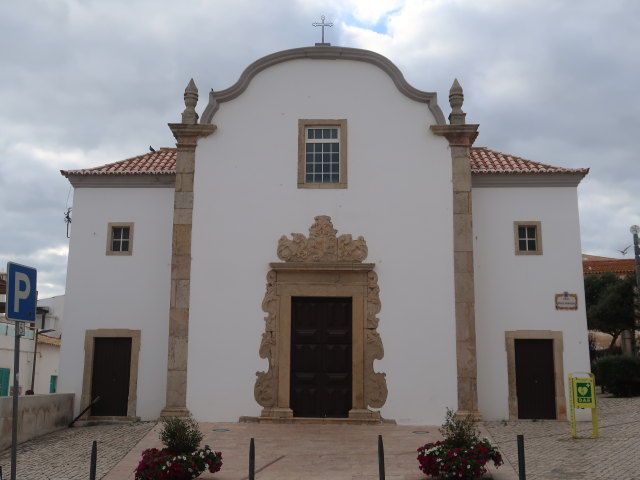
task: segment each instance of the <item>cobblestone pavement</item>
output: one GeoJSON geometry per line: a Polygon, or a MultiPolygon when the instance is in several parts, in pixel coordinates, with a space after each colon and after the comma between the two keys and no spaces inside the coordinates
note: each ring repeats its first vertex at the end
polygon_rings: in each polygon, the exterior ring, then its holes
{"type": "MultiPolygon", "coordinates": [[[[202,479],[233,480],[246,479],[249,437],[256,437],[256,454],[257,478],[264,480],[297,480],[303,478],[342,480],[351,479],[377,479],[376,439],[378,432],[384,436],[388,480],[418,480],[426,478],[418,472],[415,460],[417,445],[437,439],[437,427],[378,426],[298,425],[201,424],[206,442],[223,452],[224,468],[216,475],[204,473],[202,479]],[[427,435],[416,435],[414,431],[424,429],[429,431],[427,435]]],[[[517,480],[517,434],[524,434],[528,480],[640,480],[640,459],[638,444],[640,440],[640,398],[620,399],[599,395],[600,437],[596,439],[572,439],[568,422],[542,421],[487,422],[483,426],[505,455],[508,464],[490,473],[494,480],[517,480]]],[[[92,440],[98,440],[97,478],[105,480],[132,479],[135,466],[144,447],[160,446],[154,421],[135,423],[72,428],[59,431],[22,444],[18,447],[18,480],[88,480],[92,440]]],[[[10,450],[0,451],[0,463],[5,480],[10,476],[10,450]]],[[[579,422],[578,433],[585,436],[591,435],[591,422],[579,422]]]]}
{"type": "MultiPolygon", "coordinates": [[[[221,471],[215,474],[204,472],[199,480],[248,480],[248,455],[250,439],[255,438],[255,456],[256,476],[258,480],[379,480],[377,449],[378,435],[382,435],[384,443],[386,480],[427,480],[426,476],[419,471],[416,451],[419,446],[440,438],[438,427],[386,425],[285,424],[220,423],[201,423],[200,428],[204,435],[203,443],[222,453],[223,466],[221,471]]],[[[145,448],[160,447],[158,436],[159,424],[143,438],[136,447],[119,462],[102,480],[132,479],[132,473],[140,459],[140,454],[145,448]]],[[[511,466],[490,469],[491,480],[514,480],[518,478],[511,466]]]]}
{"type": "MultiPolygon", "coordinates": [[[[87,480],[89,476],[91,447],[93,440],[97,441],[98,456],[96,474],[96,478],[100,479],[132,449],[154,426],[156,422],[135,422],[137,423],[100,425],[65,429],[19,444],[17,454],[17,480],[87,480]]],[[[11,449],[0,452],[0,463],[4,480],[9,479],[11,470],[11,449]]]]}
{"type": "MultiPolygon", "coordinates": [[[[640,430],[640,397],[632,398],[613,398],[607,395],[598,395],[598,408],[600,435],[597,439],[583,438],[574,440],[571,435],[569,422],[543,421],[487,422],[485,426],[499,446],[512,466],[517,470],[517,434],[524,435],[527,480],[543,480],[569,479],[592,480],[633,480],[640,479],[640,457],[639,452],[640,430]]],[[[578,422],[578,435],[591,436],[591,422],[578,422]]]]}

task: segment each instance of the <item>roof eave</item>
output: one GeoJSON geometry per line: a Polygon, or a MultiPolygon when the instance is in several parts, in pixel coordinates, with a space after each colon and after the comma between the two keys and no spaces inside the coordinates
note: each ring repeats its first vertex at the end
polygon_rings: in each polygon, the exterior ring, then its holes
{"type": "Polygon", "coordinates": [[[66,177],[74,188],[171,188],[175,188],[175,173],[154,173],[142,172],[138,174],[79,174],[70,172],[60,171],[66,177]]]}
{"type": "Polygon", "coordinates": [[[508,188],[519,187],[577,187],[589,170],[584,171],[568,172],[530,173],[522,173],[472,172],[472,188],[487,188],[504,187],[508,188]]]}

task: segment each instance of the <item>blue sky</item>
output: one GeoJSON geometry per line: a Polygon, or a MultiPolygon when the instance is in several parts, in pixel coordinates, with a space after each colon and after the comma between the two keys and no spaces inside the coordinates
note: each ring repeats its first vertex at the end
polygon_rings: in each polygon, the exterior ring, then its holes
{"type": "Polygon", "coordinates": [[[640,2],[632,0],[517,0],[213,0],[110,0],[8,0],[0,3],[0,63],[3,69],[0,78],[0,204],[4,210],[1,217],[0,270],[8,260],[38,267],[40,297],[64,293],[68,243],[63,213],[74,197],[59,170],[95,166],[143,153],[149,148],[174,145],[167,123],[177,121],[183,108],[182,91],[192,76],[202,92],[230,87],[246,66],[260,57],[281,50],[319,43],[321,30],[310,25],[323,15],[335,25],[325,30],[326,41],[335,45],[369,49],[388,57],[417,89],[438,92],[440,105],[446,112],[448,88],[457,77],[465,90],[467,122],[481,124],[477,145],[560,166],[592,168],[579,188],[583,252],[614,257],[632,241],[628,226],[640,223],[637,131],[640,124],[640,37],[640,2]]]}

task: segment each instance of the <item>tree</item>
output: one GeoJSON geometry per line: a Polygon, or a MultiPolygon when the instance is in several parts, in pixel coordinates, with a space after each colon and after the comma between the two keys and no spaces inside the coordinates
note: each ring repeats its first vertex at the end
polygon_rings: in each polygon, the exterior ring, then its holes
{"type": "Polygon", "coordinates": [[[588,329],[610,334],[612,338],[609,349],[614,345],[617,339],[624,330],[635,330],[634,292],[635,279],[632,275],[621,278],[612,273],[601,274],[587,275],[585,279],[585,297],[588,329]]]}

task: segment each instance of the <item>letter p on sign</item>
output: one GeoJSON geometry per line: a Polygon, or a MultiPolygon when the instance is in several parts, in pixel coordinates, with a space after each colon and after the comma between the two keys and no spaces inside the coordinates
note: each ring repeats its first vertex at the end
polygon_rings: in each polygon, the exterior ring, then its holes
{"type": "Polygon", "coordinates": [[[7,267],[7,289],[6,318],[9,320],[31,322],[35,322],[36,306],[36,298],[37,272],[35,268],[8,262],[7,267]]]}

